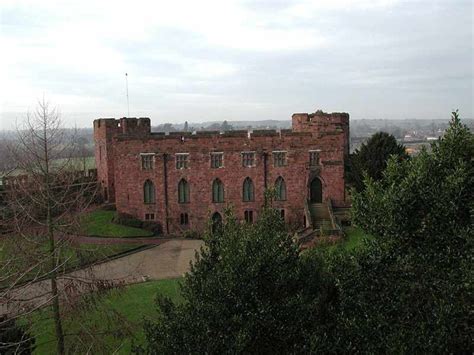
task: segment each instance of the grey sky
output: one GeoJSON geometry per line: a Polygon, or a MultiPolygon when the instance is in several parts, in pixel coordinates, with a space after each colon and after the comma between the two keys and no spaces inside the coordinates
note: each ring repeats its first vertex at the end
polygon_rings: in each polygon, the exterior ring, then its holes
{"type": "Polygon", "coordinates": [[[216,120],[288,119],[293,112],[308,112],[320,108],[326,111],[347,111],[355,118],[447,118],[453,108],[459,108],[463,117],[473,117],[473,6],[471,0],[399,0],[232,1],[96,1],[19,1],[1,0],[1,48],[1,128],[10,128],[14,119],[22,117],[43,95],[59,107],[66,125],[90,126],[95,117],[121,117],[127,114],[124,73],[129,72],[130,116],[150,116],[153,123],[216,120]]]}

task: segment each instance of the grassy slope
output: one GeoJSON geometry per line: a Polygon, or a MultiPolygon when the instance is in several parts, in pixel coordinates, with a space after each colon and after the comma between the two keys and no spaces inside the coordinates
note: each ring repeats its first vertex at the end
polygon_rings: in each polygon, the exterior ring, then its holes
{"type": "MultiPolygon", "coordinates": [[[[136,344],[140,344],[144,339],[142,323],[144,317],[153,317],[154,311],[154,300],[157,294],[161,294],[170,297],[173,301],[177,302],[181,301],[179,286],[179,279],[169,279],[149,282],[128,286],[121,290],[117,291],[113,291],[102,301],[110,314],[112,309],[119,313],[123,320],[120,324],[114,324],[117,326],[126,328],[135,335],[133,336],[113,336],[109,335],[104,337],[107,344],[115,349],[119,349],[118,353],[122,354],[126,354],[130,353],[132,341],[136,344]]],[[[45,320],[40,318],[48,316],[49,310],[45,310],[34,315],[32,332],[36,338],[36,342],[37,346],[35,354],[55,354],[54,329],[53,322],[49,319],[45,320]]],[[[75,317],[68,321],[64,322],[64,329],[66,333],[77,333],[80,326],[90,329],[98,333],[110,331],[109,327],[102,314],[96,311],[90,311],[82,322],[75,317]]]]}
{"type": "MultiPolygon", "coordinates": [[[[89,265],[106,259],[111,256],[131,250],[143,246],[139,244],[118,244],[110,245],[82,244],[78,245],[66,244],[60,248],[60,253],[61,263],[64,263],[65,270],[71,270],[89,265]]],[[[31,265],[32,261],[47,258],[48,242],[45,240],[39,244],[35,243],[20,243],[4,239],[0,241],[0,263],[5,263],[9,261],[12,255],[15,255],[15,263],[11,266],[13,270],[24,271],[31,265]],[[24,264],[20,261],[24,259],[24,264]]],[[[43,263],[32,269],[29,273],[25,274],[20,283],[26,282],[32,278],[45,275],[48,264],[43,263]]],[[[0,281],[0,287],[8,285],[11,280],[0,281]]]]}
{"type": "Polygon", "coordinates": [[[84,234],[92,236],[111,237],[144,237],[153,236],[152,232],[139,228],[130,227],[117,224],[112,222],[115,212],[113,211],[96,210],[87,214],[84,218],[83,225],[84,234]]]}

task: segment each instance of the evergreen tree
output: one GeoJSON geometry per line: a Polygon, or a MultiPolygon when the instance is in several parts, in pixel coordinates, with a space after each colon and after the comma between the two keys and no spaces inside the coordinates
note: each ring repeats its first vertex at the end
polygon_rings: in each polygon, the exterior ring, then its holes
{"type": "Polygon", "coordinates": [[[354,187],[357,191],[361,191],[364,187],[364,174],[375,180],[380,180],[387,165],[387,161],[392,155],[396,156],[398,160],[406,159],[408,156],[403,145],[399,144],[394,136],[384,132],[379,132],[374,135],[350,156],[347,169],[347,175],[348,183],[354,187]]]}
{"type": "Polygon", "coordinates": [[[182,294],[185,301],[181,304],[173,304],[168,298],[157,299],[158,317],[157,321],[148,321],[145,326],[147,345],[142,351],[149,353],[280,353],[308,351],[310,335],[318,323],[315,319],[324,319],[331,316],[330,306],[323,306],[331,296],[331,288],[327,286],[314,259],[300,259],[298,248],[286,231],[278,211],[271,209],[264,209],[255,225],[241,224],[230,213],[226,214],[222,226],[207,235],[205,245],[182,285],[182,294]]]}
{"type": "Polygon", "coordinates": [[[354,222],[377,237],[353,255],[338,254],[328,259],[329,271],[337,281],[339,298],[336,331],[329,336],[330,342],[313,342],[313,349],[321,351],[382,353],[469,353],[473,352],[471,319],[473,235],[471,215],[473,210],[474,172],[472,161],[474,154],[474,137],[461,122],[456,111],[444,138],[432,145],[432,153],[424,152],[410,160],[399,161],[395,158],[391,159],[381,180],[367,179],[365,189],[353,196],[354,222]]]}

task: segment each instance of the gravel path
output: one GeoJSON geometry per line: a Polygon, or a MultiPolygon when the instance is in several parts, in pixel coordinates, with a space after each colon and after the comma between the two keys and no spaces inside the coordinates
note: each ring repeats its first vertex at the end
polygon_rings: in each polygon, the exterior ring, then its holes
{"type": "Polygon", "coordinates": [[[167,238],[145,237],[127,238],[123,237],[119,238],[115,237],[93,237],[87,236],[78,235],[74,236],[68,236],[67,239],[73,243],[86,244],[99,244],[103,245],[118,244],[138,244],[159,245],[174,239],[172,238],[167,238]]]}

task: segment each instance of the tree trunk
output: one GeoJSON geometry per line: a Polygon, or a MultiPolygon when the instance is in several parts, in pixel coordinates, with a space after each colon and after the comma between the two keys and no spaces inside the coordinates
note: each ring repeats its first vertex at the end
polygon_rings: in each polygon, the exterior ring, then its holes
{"type": "Polygon", "coordinates": [[[55,329],[57,344],[57,353],[61,355],[65,353],[64,336],[61,319],[60,311],[58,290],[57,283],[57,270],[58,264],[57,251],[55,246],[54,233],[53,231],[51,213],[48,206],[47,224],[50,249],[51,261],[51,289],[52,297],[53,317],[55,325],[55,329]]]}

